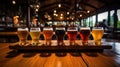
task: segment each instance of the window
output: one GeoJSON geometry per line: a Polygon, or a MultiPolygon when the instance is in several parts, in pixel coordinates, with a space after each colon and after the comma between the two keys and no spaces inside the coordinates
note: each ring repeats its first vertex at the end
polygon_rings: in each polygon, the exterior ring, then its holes
{"type": "MultiPolygon", "coordinates": [[[[104,12],[99,14],[98,15],[98,22],[102,22],[104,18],[107,22],[108,16],[108,12],[104,12]]],[[[106,24],[107,24],[107,23],[106,22],[106,24]]]]}
{"type": "Polygon", "coordinates": [[[114,17],[113,19],[114,10],[110,11],[110,26],[113,27],[114,27],[114,17]]]}
{"type": "Polygon", "coordinates": [[[89,16],[86,20],[86,26],[89,26],[89,16]]]}
{"type": "Polygon", "coordinates": [[[117,28],[120,28],[120,9],[118,9],[117,12],[118,20],[117,24],[117,28]]]}
{"type": "Polygon", "coordinates": [[[90,26],[93,27],[95,26],[96,20],[96,15],[92,15],[94,16],[90,17],[90,26]]]}

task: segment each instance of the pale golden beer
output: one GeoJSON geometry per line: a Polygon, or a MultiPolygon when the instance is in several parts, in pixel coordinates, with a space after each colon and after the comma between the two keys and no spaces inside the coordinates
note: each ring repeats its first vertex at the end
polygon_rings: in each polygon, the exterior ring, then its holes
{"type": "Polygon", "coordinates": [[[40,28],[31,28],[30,31],[30,35],[32,39],[32,44],[36,44],[39,43],[40,32],[40,28]]]}
{"type": "Polygon", "coordinates": [[[51,40],[53,35],[53,28],[47,28],[47,27],[43,29],[43,35],[46,42],[46,45],[50,45],[51,44],[51,40]]]}
{"type": "Polygon", "coordinates": [[[104,32],[103,28],[100,27],[96,28],[96,27],[92,29],[92,35],[96,46],[97,45],[101,45],[101,40],[103,36],[104,32]]]}
{"type": "Polygon", "coordinates": [[[26,43],[29,32],[28,33],[28,28],[18,28],[17,32],[19,39],[20,43],[19,41],[19,45],[25,45],[26,43]]]}

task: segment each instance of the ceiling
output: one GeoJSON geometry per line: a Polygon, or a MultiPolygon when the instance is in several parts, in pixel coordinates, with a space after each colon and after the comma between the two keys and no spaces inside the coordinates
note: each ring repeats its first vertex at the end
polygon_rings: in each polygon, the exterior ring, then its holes
{"type": "Polygon", "coordinates": [[[21,11],[23,15],[27,15],[28,10],[27,10],[28,8],[26,7],[30,6],[31,10],[31,15],[33,15],[33,16],[37,14],[38,14],[39,18],[46,20],[48,20],[48,18],[45,18],[45,15],[49,15],[52,19],[53,20],[59,20],[59,18],[57,17],[60,16],[62,13],[64,17],[63,21],[64,20],[67,20],[68,17],[70,21],[70,18],[74,18],[74,19],[78,18],[78,19],[87,17],[88,16],[95,12],[97,12],[95,11],[101,8],[106,7],[113,5],[119,5],[120,1],[118,0],[15,0],[16,2],[17,3],[13,5],[12,2],[12,0],[2,0],[4,1],[0,2],[0,12],[2,13],[0,13],[1,15],[4,11],[7,14],[12,15],[16,14],[20,11],[21,11]],[[37,10],[36,13],[31,5],[37,5],[35,4],[39,5],[39,9],[37,13],[37,10]],[[59,15],[56,17],[54,15],[54,10],[56,10],[56,14],[57,14],[59,15]],[[58,7],[58,4],[61,4],[61,7],[58,7]],[[69,14],[66,13],[69,12],[69,14]],[[89,14],[88,12],[89,10],[89,14]],[[22,7],[19,7],[20,6],[22,7]]]}

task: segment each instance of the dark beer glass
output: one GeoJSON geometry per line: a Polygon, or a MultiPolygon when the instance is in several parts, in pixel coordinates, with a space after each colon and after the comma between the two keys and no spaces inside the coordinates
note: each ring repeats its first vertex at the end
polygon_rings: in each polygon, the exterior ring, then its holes
{"type": "Polygon", "coordinates": [[[77,31],[78,31],[77,27],[68,27],[67,32],[67,33],[69,40],[70,45],[75,45],[76,35],[77,37],[77,31]]]}
{"type": "Polygon", "coordinates": [[[55,32],[57,40],[57,44],[60,46],[64,45],[64,40],[63,42],[65,33],[65,28],[61,27],[57,27],[55,32]]]}
{"type": "Polygon", "coordinates": [[[80,30],[80,36],[82,40],[82,44],[84,45],[88,45],[88,41],[90,34],[90,28],[88,27],[81,27],[80,30]]]}

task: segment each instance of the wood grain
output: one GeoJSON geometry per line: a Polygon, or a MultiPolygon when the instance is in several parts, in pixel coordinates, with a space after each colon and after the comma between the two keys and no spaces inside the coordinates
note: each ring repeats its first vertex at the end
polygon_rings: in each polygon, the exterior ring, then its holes
{"type": "MultiPolygon", "coordinates": [[[[9,44],[0,44],[0,54],[1,52],[0,57],[1,57],[0,62],[0,67],[86,67],[86,65],[82,59],[81,56],[76,56],[78,57],[74,56],[70,56],[72,55],[68,53],[66,53],[66,56],[61,57],[56,55],[56,53],[51,53],[51,55],[47,57],[43,57],[38,53],[31,57],[24,57],[25,53],[18,54],[17,56],[9,57],[11,56],[7,57],[9,54],[12,54],[8,48],[9,44]]],[[[14,51],[13,53],[15,54],[14,51]]]]}
{"type": "Polygon", "coordinates": [[[103,53],[99,53],[95,52],[94,53],[88,52],[76,53],[78,54],[80,55],[71,55],[75,53],[65,53],[65,55],[61,56],[56,55],[61,53],[51,53],[50,55],[46,56],[44,56],[44,53],[18,53],[15,51],[10,50],[8,47],[10,44],[16,44],[14,43],[0,43],[0,67],[119,67],[120,65],[120,54],[115,52],[119,52],[119,43],[114,43],[113,45],[118,47],[114,47],[114,49],[108,50],[104,50],[104,52],[103,53]]]}

